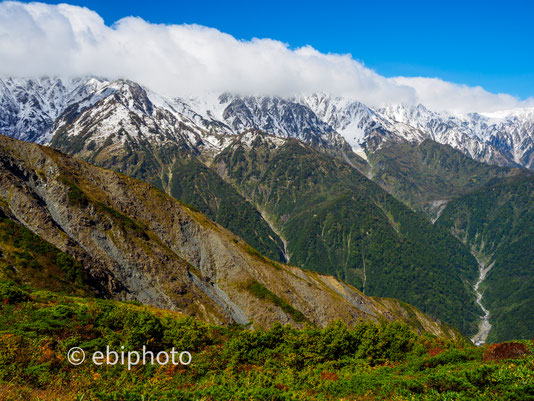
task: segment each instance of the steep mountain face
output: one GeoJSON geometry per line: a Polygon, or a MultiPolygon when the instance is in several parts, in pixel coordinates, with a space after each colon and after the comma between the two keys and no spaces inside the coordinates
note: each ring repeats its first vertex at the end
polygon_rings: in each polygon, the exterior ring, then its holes
{"type": "Polygon", "coordinates": [[[514,111],[490,114],[486,118],[488,126],[486,137],[488,142],[501,151],[513,158],[514,162],[522,166],[530,169],[534,169],[534,109],[524,109],[514,111]]]}
{"type": "Polygon", "coordinates": [[[358,319],[411,321],[415,327],[444,336],[455,336],[457,332],[432,320],[414,308],[401,303],[367,297],[351,287],[331,277],[273,262],[265,258],[236,236],[159,190],[134,179],[72,159],[48,148],[2,137],[0,141],[0,206],[3,216],[17,224],[21,224],[79,262],[93,283],[98,283],[101,294],[180,311],[210,321],[220,323],[246,323],[251,321],[260,326],[268,326],[277,321],[299,325],[306,321],[321,326],[337,319],[354,324],[358,319]]]}
{"type": "MultiPolygon", "coordinates": [[[[439,143],[451,146],[478,161],[503,166],[515,166],[514,155],[507,150],[494,145],[487,136],[490,126],[488,119],[477,113],[459,117],[446,113],[437,113],[429,110],[422,105],[409,107],[398,105],[380,109],[381,114],[390,119],[414,128],[424,133],[424,138],[433,140],[439,143]]],[[[496,127],[496,133],[500,136],[500,129],[496,127]]]]}
{"type": "Polygon", "coordinates": [[[286,241],[290,262],[323,273],[332,274],[362,289],[365,294],[395,297],[418,306],[425,311],[457,326],[468,334],[476,329],[478,309],[475,305],[470,283],[476,276],[476,262],[466,249],[446,230],[433,227],[426,219],[413,212],[341,160],[330,157],[298,141],[275,138],[249,132],[238,139],[214,159],[214,166],[220,174],[253,201],[286,241]]]}
{"type": "Polygon", "coordinates": [[[534,140],[534,109],[528,109],[482,115],[475,113],[457,116],[442,112],[434,112],[421,105],[410,106],[404,105],[395,105],[377,109],[373,109],[355,100],[321,94],[305,97],[299,100],[307,105],[322,119],[327,122],[335,129],[356,149],[361,148],[370,153],[390,144],[406,142],[419,143],[427,139],[450,146],[479,161],[500,166],[520,166],[533,168],[534,140]]]}
{"type": "MultiPolygon", "coordinates": [[[[211,135],[186,117],[171,109],[158,106],[151,100],[146,90],[134,82],[122,80],[118,80],[104,85],[97,91],[80,101],[68,105],[55,122],[50,133],[50,144],[54,145],[63,144],[74,152],[84,155],[84,151],[92,151],[96,146],[104,143],[118,145],[132,144],[139,148],[150,146],[151,142],[159,144],[171,143],[190,153],[210,152],[219,148],[223,139],[215,135],[211,135]]],[[[114,156],[110,154],[101,157],[114,156]]],[[[111,154],[113,149],[108,149],[111,154]]]]}
{"type": "Polygon", "coordinates": [[[369,157],[372,168],[373,180],[393,195],[413,208],[424,212],[434,219],[438,217],[441,212],[450,200],[481,187],[493,179],[518,174],[522,170],[493,166],[478,162],[447,145],[443,145],[428,139],[420,143],[402,143],[384,146],[369,157]]]}
{"type": "Polygon", "coordinates": [[[385,143],[401,143],[407,141],[423,141],[424,133],[407,125],[397,123],[383,116],[377,111],[356,100],[330,96],[325,94],[315,94],[306,97],[302,97],[298,100],[305,104],[344,137],[354,150],[362,149],[369,153],[373,152],[385,143]]]}
{"type": "Polygon", "coordinates": [[[532,174],[523,173],[512,177],[494,180],[475,191],[450,202],[445,209],[436,224],[451,230],[454,234],[468,245],[479,261],[483,280],[480,286],[483,295],[482,302],[489,311],[489,320],[491,327],[488,338],[490,342],[522,338],[531,338],[534,332],[534,179],[532,174]]]}
{"type": "Polygon", "coordinates": [[[219,98],[221,103],[226,105],[223,114],[223,118],[233,129],[235,133],[241,133],[250,129],[260,130],[279,137],[295,138],[316,146],[327,147],[342,143],[341,139],[331,126],[321,120],[307,107],[296,102],[274,97],[240,97],[228,95],[224,95],[219,98]]]}
{"type": "Polygon", "coordinates": [[[87,78],[69,79],[50,78],[24,79],[7,78],[0,80],[0,133],[19,139],[35,142],[44,142],[48,139],[47,135],[57,118],[70,103],[80,101],[96,91],[102,84],[100,80],[87,78]]]}

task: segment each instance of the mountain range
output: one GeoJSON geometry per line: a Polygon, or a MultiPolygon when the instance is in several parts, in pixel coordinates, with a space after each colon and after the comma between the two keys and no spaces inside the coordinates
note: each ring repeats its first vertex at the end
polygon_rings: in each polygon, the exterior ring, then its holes
{"type": "Polygon", "coordinates": [[[178,133],[169,124],[179,122],[191,133],[190,142],[195,145],[195,132],[204,131],[202,148],[205,152],[220,149],[222,144],[216,140],[217,134],[237,134],[249,129],[258,129],[276,136],[297,138],[312,144],[327,146],[340,146],[344,141],[360,154],[372,152],[387,143],[404,142],[419,143],[426,139],[449,145],[476,160],[496,165],[532,168],[534,161],[533,151],[534,109],[519,109],[485,114],[473,113],[462,115],[431,111],[423,105],[399,105],[377,108],[370,107],[354,99],[318,94],[288,98],[260,96],[246,97],[230,94],[214,94],[191,98],[164,97],[126,80],[110,81],[93,77],[71,79],[50,78],[30,79],[4,78],[0,80],[0,129],[11,137],[47,144],[63,125],[55,120],[75,105],[78,112],[114,95],[133,96],[132,103],[125,104],[128,110],[137,113],[157,114],[159,129],[166,128],[169,135],[178,133]]]}
{"type": "MultiPolygon", "coordinates": [[[[28,79],[5,78],[0,80],[0,133],[18,139],[46,145],[82,160],[141,180],[190,206],[183,210],[198,211],[244,240],[243,245],[278,263],[286,263],[332,275],[356,287],[366,296],[393,297],[412,304],[427,314],[458,327],[465,335],[475,335],[483,311],[473,286],[484,270],[488,277],[484,285],[491,314],[493,341],[534,334],[533,323],[527,318],[519,329],[510,326],[531,310],[532,291],[524,284],[516,297],[508,293],[533,278],[534,269],[527,254],[516,267],[518,253],[532,245],[532,236],[527,235],[532,176],[529,169],[534,168],[534,109],[527,109],[489,114],[456,115],[428,110],[424,105],[395,105],[376,109],[353,99],[317,94],[284,98],[268,96],[242,96],[227,93],[202,95],[195,98],[164,97],[132,81],[85,77],[72,79],[50,78],[28,79]],[[486,194],[506,187],[508,213],[499,213],[499,200],[486,194]],[[487,217],[502,229],[492,242],[495,231],[483,217],[485,211],[495,210],[487,217]],[[514,248],[519,237],[521,248],[514,248]]],[[[97,201],[134,221],[151,222],[152,216],[125,213],[128,205],[97,201]]],[[[142,294],[140,289],[153,284],[136,284],[137,300],[165,299],[163,294],[142,294]]],[[[92,183],[84,191],[80,176],[67,178],[63,185],[89,193],[92,183]]],[[[280,299],[286,299],[264,282],[261,286],[280,299]]],[[[103,286],[114,293],[122,292],[112,281],[103,286]]],[[[202,291],[194,287],[192,299],[203,299],[202,291]]],[[[224,320],[221,310],[212,319],[224,320]]],[[[29,228],[21,214],[16,218],[29,228]]],[[[294,310],[309,308],[299,304],[294,310]]],[[[136,275],[146,276],[142,269],[136,275]]],[[[125,276],[116,282],[127,282],[125,276]]]]}

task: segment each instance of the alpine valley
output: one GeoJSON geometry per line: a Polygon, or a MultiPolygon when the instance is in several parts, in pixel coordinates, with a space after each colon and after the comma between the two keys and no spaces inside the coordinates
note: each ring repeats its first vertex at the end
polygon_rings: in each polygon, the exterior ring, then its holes
{"type": "MultiPolygon", "coordinates": [[[[446,338],[460,335],[453,327],[479,343],[534,337],[534,174],[534,108],[487,114],[456,115],[432,111],[422,105],[394,105],[375,109],[356,100],[317,93],[286,98],[218,93],[189,98],[168,98],[129,80],[108,80],[96,77],[23,79],[6,77],[0,80],[0,133],[15,139],[1,138],[0,194],[3,224],[32,232],[79,267],[84,289],[103,297],[132,300],[193,315],[217,324],[241,323],[267,327],[276,321],[301,325],[306,322],[322,327],[338,318],[350,324],[358,320],[397,320],[446,338]]],[[[3,274],[22,282],[30,282],[28,270],[3,262],[3,274]]],[[[4,260],[14,257],[6,250],[4,260]]]]}

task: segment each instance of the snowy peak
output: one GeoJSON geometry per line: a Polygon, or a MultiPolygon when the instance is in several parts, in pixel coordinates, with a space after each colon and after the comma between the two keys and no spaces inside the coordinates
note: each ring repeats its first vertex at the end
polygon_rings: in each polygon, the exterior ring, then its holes
{"type": "Polygon", "coordinates": [[[154,110],[153,105],[148,96],[147,91],[138,84],[134,82],[126,80],[118,80],[113,82],[106,87],[107,90],[113,91],[114,99],[122,104],[127,109],[151,116],[154,110]]]}
{"type": "Polygon", "coordinates": [[[420,105],[413,107],[398,105],[378,110],[381,114],[393,121],[397,121],[418,129],[431,139],[437,142],[450,145],[477,160],[492,164],[513,166],[518,165],[530,168],[534,167],[531,160],[534,150],[532,143],[534,132],[534,114],[532,109],[525,109],[502,113],[495,113],[486,115],[475,113],[470,113],[462,116],[433,112],[420,105]]]}
{"type": "Polygon", "coordinates": [[[382,115],[377,111],[354,99],[335,97],[324,94],[317,94],[301,98],[301,101],[309,106],[322,120],[326,122],[342,135],[356,153],[361,149],[373,152],[385,142],[414,141],[420,141],[424,139],[422,133],[412,127],[401,124],[382,115]]]}
{"type": "Polygon", "coordinates": [[[522,166],[534,169],[534,109],[524,109],[486,115],[475,113],[464,115],[455,115],[443,112],[435,112],[422,105],[395,105],[374,109],[354,99],[331,96],[324,94],[309,95],[298,100],[312,109],[318,117],[327,123],[343,136],[356,152],[361,148],[368,152],[374,152],[385,144],[405,141],[419,143],[426,139],[430,139],[442,144],[450,145],[478,161],[505,166],[522,166]]]}
{"type": "Polygon", "coordinates": [[[145,89],[136,83],[125,80],[117,80],[101,86],[98,90],[79,102],[71,105],[60,115],[50,133],[51,143],[59,146],[61,141],[74,141],[78,137],[85,148],[107,143],[112,144],[129,144],[134,146],[145,145],[151,142],[163,144],[167,142],[179,143],[187,147],[193,147],[202,142],[202,132],[197,126],[170,108],[165,108],[154,105],[145,89]]]}
{"type": "Polygon", "coordinates": [[[22,140],[40,142],[46,141],[46,135],[60,114],[71,104],[79,101],[95,91],[103,83],[95,78],[82,78],[72,79],[50,78],[45,77],[36,79],[18,79],[12,78],[0,79],[0,133],[22,140]]]}
{"type": "Polygon", "coordinates": [[[304,105],[293,101],[276,97],[241,97],[225,94],[218,99],[226,106],[221,117],[237,134],[249,129],[257,129],[279,137],[296,138],[310,143],[321,142],[327,142],[330,135],[334,133],[334,129],[316,116],[312,110],[304,105]]]}

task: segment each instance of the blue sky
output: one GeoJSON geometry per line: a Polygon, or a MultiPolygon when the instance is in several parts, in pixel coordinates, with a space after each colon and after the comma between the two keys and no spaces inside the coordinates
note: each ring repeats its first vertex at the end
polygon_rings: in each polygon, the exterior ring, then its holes
{"type": "Polygon", "coordinates": [[[137,16],[154,23],[193,23],[216,28],[239,39],[272,38],[287,43],[293,48],[308,44],[325,53],[349,53],[368,67],[387,77],[402,75],[412,76],[438,77],[445,80],[472,86],[480,85],[494,93],[507,93],[524,98],[534,95],[534,2],[513,0],[507,1],[442,1],[373,1],[307,2],[205,1],[73,1],[67,3],[85,6],[99,13],[108,25],[125,16],[137,16]]]}

